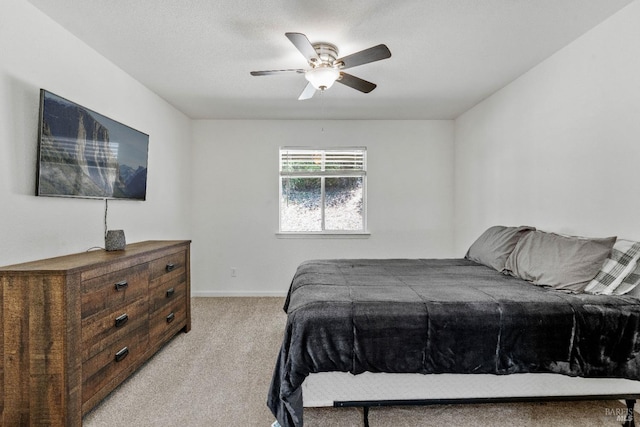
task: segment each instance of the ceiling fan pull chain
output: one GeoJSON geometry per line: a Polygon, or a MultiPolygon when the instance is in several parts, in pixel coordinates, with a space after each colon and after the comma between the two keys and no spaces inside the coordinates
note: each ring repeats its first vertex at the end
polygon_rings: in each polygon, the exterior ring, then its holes
{"type": "Polygon", "coordinates": [[[321,124],[321,132],[324,133],[324,123],[326,118],[325,113],[324,95],[324,91],[322,91],[320,92],[321,112],[322,121],[321,124]]]}

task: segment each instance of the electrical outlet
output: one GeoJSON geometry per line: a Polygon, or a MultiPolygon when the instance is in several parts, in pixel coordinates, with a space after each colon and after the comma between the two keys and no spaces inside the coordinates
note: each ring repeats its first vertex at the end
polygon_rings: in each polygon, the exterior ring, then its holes
{"type": "Polygon", "coordinates": [[[237,269],[234,267],[232,267],[231,270],[231,277],[236,277],[237,275],[237,269]]]}

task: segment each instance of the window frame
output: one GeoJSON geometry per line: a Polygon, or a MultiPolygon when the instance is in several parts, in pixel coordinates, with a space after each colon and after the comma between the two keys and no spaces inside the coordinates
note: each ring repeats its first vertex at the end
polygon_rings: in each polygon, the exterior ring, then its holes
{"type": "Polygon", "coordinates": [[[281,238],[303,238],[307,237],[330,238],[367,238],[370,234],[367,223],[367,146],[333,146],[329,147],[313,146],[280,146],[278,150],[278,231],[276,235],[281,238]],[[282,231],[282,203],[283,199],[282,184],[283,178],[320,178],[321,186],[321,224],[322,230],[314,231],[282,231]],[[362,229],[354,230],[325,230],[325,178],[339,178],[342,177],[362,177],[362,229]],[[318,171],[283,171],[283,151],[298,151],[319,152],[322,156],[321,170],[325,164],[325,156],[327,152],[336,151],[362,151],[362,170],[318,171]]]}

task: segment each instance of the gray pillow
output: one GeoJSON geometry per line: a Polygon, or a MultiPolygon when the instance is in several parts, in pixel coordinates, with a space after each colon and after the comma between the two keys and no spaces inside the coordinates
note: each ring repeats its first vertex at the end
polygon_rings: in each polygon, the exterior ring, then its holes
{"type": "Polygon", "coordinates": [[[483,233],[470,247],[465,256],[465,258],[493,268],[499,271],[503,271],[507,259],[516,246],[517,243],[522,236],[535,229],[534,227],[522,226],[518,227],[492,226],[483,233]]]}
{"type": "Polygon", "coordinates": [[[609,255],[617,237],[597,238],[570,237],[539,231],[532,231],[519,240],[515,248],[507,260],[505,270],[512,275],[539,285],[547,285],[557,289],[564,289],[576,292],[582,292],[587,285],[596,275],[609,255]]]}

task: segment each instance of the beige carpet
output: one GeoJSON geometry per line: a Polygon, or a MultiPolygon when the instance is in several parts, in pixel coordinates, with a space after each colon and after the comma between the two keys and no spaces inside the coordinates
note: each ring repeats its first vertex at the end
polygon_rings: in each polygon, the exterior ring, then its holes
{"type": "MultiPolygon", "coordinates": [[[[181,333],[83,419],[85,427],[148,426],[269,427],[274,419],[265,403],[270,380],[283,332],[286,319],[281,309],[284,300],[280,298],[193,298],[192,303],[192,331],[187,334],[181,333]]],[[[600,402],[460,405],[443,405],[423,407],[372,408],[369,417],[371,427],[401,427],[453,425],[457,427],[476,426],[617,426],[621,425],[612,414],[625,407],[619,401],[598,401],[600,402]]],[[[363,426],[362,409],[305,408],[305,427],[363,426]]]]}

